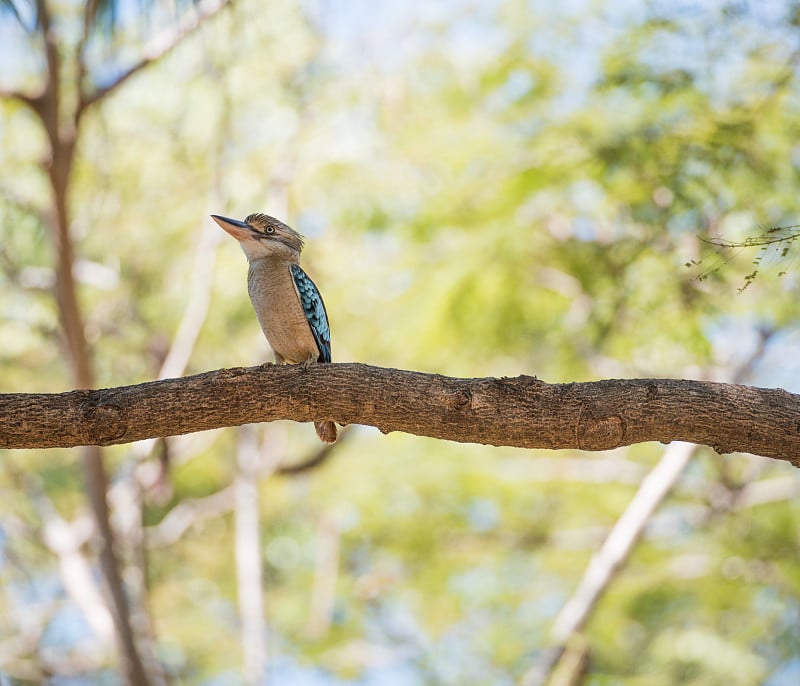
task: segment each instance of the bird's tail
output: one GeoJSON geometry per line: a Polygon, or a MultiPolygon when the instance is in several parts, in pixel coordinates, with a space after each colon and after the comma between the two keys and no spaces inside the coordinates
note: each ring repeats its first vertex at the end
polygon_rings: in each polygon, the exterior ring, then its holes
{"type": "Polygon", "coordinates": [[[314,422],[315,429],[320,439],[326,443],[334,443],[337,438],[337,428],[335,422],[327,420],[327,421],[314,422]]]}

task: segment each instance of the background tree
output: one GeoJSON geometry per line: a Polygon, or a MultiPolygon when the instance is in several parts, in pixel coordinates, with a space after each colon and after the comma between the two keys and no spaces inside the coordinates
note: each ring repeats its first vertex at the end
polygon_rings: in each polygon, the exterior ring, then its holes
{"type": "MultiPolygon", "coordinates": [[[[237,215],[260,209],[284,216],[310,238],[306,264],[325,294],[333,325],[335,358],[463,376],[535,374],[550,382],[644,375],[728,379],[739,369],[745,382],[796,389],[797,274],[789,252],[780,278],[759,278],[741,296],[734,295],[753,267],[744,253],[702,279],[714,257],[696,235],[742,237],[759,226],[797,224],[796,9],[723,3],[698,10],[651,3],[642,8],[537,7],[528,3],[363,8],[325,2],[312,6],[239,2],[82,116],[67,205],[84,334],[94,353],[94,386],[122,385],[171,374],[247,364],[267,357],[244,290],[244,266],[234,244],[216,248],[208,211],[237,215]]],[[[585,613],[565,654],[588,671],[587,682],[793,684],[798,664],[797,477],[791,467],[743,455],[721,458],[705,450],[677,456],[649,443],[594,457],[491,449],[355,430],[326,466],[294,478],[262,477],[319,456],[307,427],[277,424],[243,435],[222,431],[103,451],[112,477],[112,522],[126,533],[126,581],[134,588],[137,567],[153,616],[160,664],[187,682],[226,678],[241,671],[233,545],[248,539],[241,522],[258,502],[268,636],[267,672],[277,681],[445,683],[503,683],[550,674],[552,645],[564,647],[562,612],[599,564],[589,562],[624,512],[671,463],[673,487],[652,501],[585,613]]],[[[115,668],[100,639],[104,625],[85,583],[70,591],[68,569],[93,565],[72,453],[39,451],[4,459],[4,670],[23,679],[54,672],[96,678],[115,668]]],[[[58,254],[45,239],[49,177],[39,168],[50,139],[20,97],[2,103],[3,369],[4,391],[59,391],[80,383],[53,343],[60,315],[49,290],[58,254]]],[[[115,39],[87,47],[87,93],[125,72],[134,24],[121,17],[115,39]]],[[[35,71],[12,16],[2,19],[5,58],[35,71]]],[[[36,95],[34,80],[20,68],[4,70],[2,87],[36,95]]],[[[75,42],[81,21],[59,16],[53,20],[75,42]]],[[[81,101],[72,85],[65,93],[69,112],[81,101]]]]}
{"type": "MultiPolygon", "coordinates": [[[[71,181],[81,126],[87,112],[116,90],[129,78],[163,56],[206,18],[227,4],[226,0],[208,3],[189,20],[145,48],[132,65],[127,65],[112,76],[104,74],[105,83],[98,83],[97,65],[92,63],[91,49],[102,32],[109,41],[116,34],[118,9],[116,2],[88,1],[72,8],[62,16],[55,15],[48,1],[20,2],[5,0],[0,7],[12,14],[25,34],[20,41],[38,54],[39,62],[33,68],[36,85],[29,89],[24,73],[22,87],[15,83],[2,97],[28,107],[45,136],[39,167],[47,180],[49,203],[39,206],[35,201],[13,203],[31,220],[48,227],[56,255],[52,290],[58,309],[60,341],[75,385],[79,388],[92,388],[95,380],[84,316],[79,300],[75,279],[77,269],[70,202],[71,181]],[[78,21],[83,27],[75,32],[78,21]]],[[[81,449],[84,473],[98,535],[99,555],[106,589],[110,597],[109,605],[128,682],[136,684],[148,684],[147,670],[158,680],[162,678],[157,660],[151,655],[149,671],[145,667],[136,644],[129,601],[121,579],[107,501],[108,480],[100,448],[93,446],[81,449]]]]}

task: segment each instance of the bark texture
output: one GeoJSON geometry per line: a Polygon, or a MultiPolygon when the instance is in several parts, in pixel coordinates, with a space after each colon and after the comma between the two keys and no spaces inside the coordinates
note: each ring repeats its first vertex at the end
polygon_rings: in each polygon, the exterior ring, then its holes
{"type": "Polygon", "coordinates": [[[287,419],[302,422],[329,418],[343,424],[368,424],[386,432],[397,431],[455,441],[531,448],[601,450],[647,441],[686,441],[710,446],[719,453],[744,452],[785,460],[800,467],[800,397],[780,389],[764,389],[734,384],[668,379],[628,379],[551,385],[532,377],[464,379],[350,363],[305,367],[298,365],[224,369],[186,377],[102,390],[79,390],[58,394],[0,394],[0,448],[70,447],[80,445],[108,445],[250,423],[287,419]]]}

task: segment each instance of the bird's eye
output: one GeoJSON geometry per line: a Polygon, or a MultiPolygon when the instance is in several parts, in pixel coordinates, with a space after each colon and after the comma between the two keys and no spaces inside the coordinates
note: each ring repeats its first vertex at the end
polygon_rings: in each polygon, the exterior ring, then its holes
{"type": "Polygon", "coordinates": [[[265,232],[269,234],[275,233],[274,232],[274,227],[270,226],[268,226],[265,228],[265,232]]]}

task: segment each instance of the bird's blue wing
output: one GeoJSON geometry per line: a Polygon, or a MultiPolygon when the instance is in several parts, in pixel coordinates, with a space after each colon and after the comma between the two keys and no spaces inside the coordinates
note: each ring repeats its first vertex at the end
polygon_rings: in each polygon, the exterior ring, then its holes
{"type": "Polygon", "coordinates": [[[322,298],[315,284],[298,265],[291,264],[290,269],[305,315],[320,352],[318,361],[331,363],[331,352],[330,329],[326,311],[322,298]]]}

